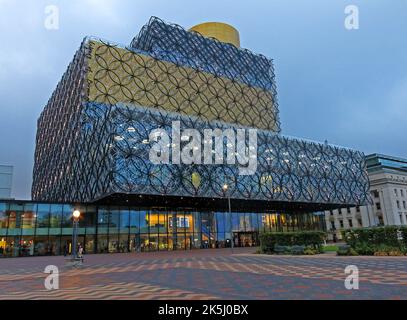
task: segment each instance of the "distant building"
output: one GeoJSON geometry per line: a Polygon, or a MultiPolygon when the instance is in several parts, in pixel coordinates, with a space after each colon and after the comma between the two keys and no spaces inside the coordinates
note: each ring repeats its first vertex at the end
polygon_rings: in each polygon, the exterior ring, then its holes
{"type": "Polygon", "coordinates": [[[370,185],[370,192],[372,204],[368,206],[355,207],[335,210],[325,211],[327,228],[331,240],[336,236],[339,240],[341,237],[340,230],[361,227],[388,225],[407,225],[407,159],[379,154],[366,155],[366,162],[370,185]]]}
{"type": "Polygon", "coordinates": [[[10,166],[0,165],[0,199],[10,199],[11,197],[12,178],[13,172],[13,166],[10,166]]]}

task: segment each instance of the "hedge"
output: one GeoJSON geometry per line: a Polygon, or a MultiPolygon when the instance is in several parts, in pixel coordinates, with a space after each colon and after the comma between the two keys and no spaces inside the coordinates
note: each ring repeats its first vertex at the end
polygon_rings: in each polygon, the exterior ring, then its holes
{"type": "Polygon", "coordinates": [[[386,226],[384,227],[379,227],[361,228],[346,230],[342,230],[342,237],[351,248],[357,251],[358,254],[365,255],[372,255],[382,251],[394,249],[403,252],[405,252],[407,248],[407,226],[386,226]]]}
{"type": "Polygon", "coordinates": [[[305,231],[301,232],[271,232],[261,233],[259,237],[260,239],[260,246],[261,252],[266,253],[276,253],[276,248],[280,251],[281,246],[288,247],[295,246],[299,246],[310,247],[316,250],[320,251],[324,242],[326,235],[324,232],[318,231],[305,231]]]}

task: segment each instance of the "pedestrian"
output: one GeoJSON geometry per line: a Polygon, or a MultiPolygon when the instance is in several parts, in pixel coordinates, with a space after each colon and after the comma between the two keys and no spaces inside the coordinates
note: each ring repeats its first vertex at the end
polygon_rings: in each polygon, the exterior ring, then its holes
{"type": "Polygon", "coordinates": [[[79,245],[78,256],[83,262],[83,249],[82,245],[79,245]]]}

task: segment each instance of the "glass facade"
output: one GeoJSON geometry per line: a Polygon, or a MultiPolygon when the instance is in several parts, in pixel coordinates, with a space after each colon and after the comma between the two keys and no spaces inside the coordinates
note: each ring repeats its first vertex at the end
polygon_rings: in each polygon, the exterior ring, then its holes
{"type": "Polygon", "coordinates": [[[78,242],[84,246],[86,254],[97,253],[137,252],[230,247],[232,240],[235,246],[258,246],[258,233],[267,231],[321,230],[324,226],[323,216],[311,213],[287,213],[269,212],[265,213],[243,212],[201,212],[184,209],[177,210],[173,208],[152,208],[83,205],[79,207],[67,204],[57,204],[9,201],[0,203],[0,257],[10,257],[44,255],[55,255],[70,254],[72,247],[72,213],[75,208],[81,211],[78,242]]]}

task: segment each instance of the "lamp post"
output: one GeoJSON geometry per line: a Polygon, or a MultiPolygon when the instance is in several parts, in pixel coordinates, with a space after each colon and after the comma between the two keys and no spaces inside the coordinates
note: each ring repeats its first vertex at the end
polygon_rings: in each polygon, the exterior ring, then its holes
{"type": "Polygon", "coordinates": [[[228,190],[228,185],[226,184],[224,184],[222,188],[225,194],[227,193],[229,216],[230,222],[230,226],[231,244],[231,250],[233,254],[234,242],[233,230],[232,223],[231,204],[230,197],[229,192],[228,194],[227,192],[228,190]]]}
{"type": "Polygon", "coordinates": [[[76,245],[77,247],[78,225],[79,219],[81,214],[79,210],[74,210],[73,215],[73,227],[72,246],[72,258],[75,259],[76,259],[77,255],[76,245]]]}

